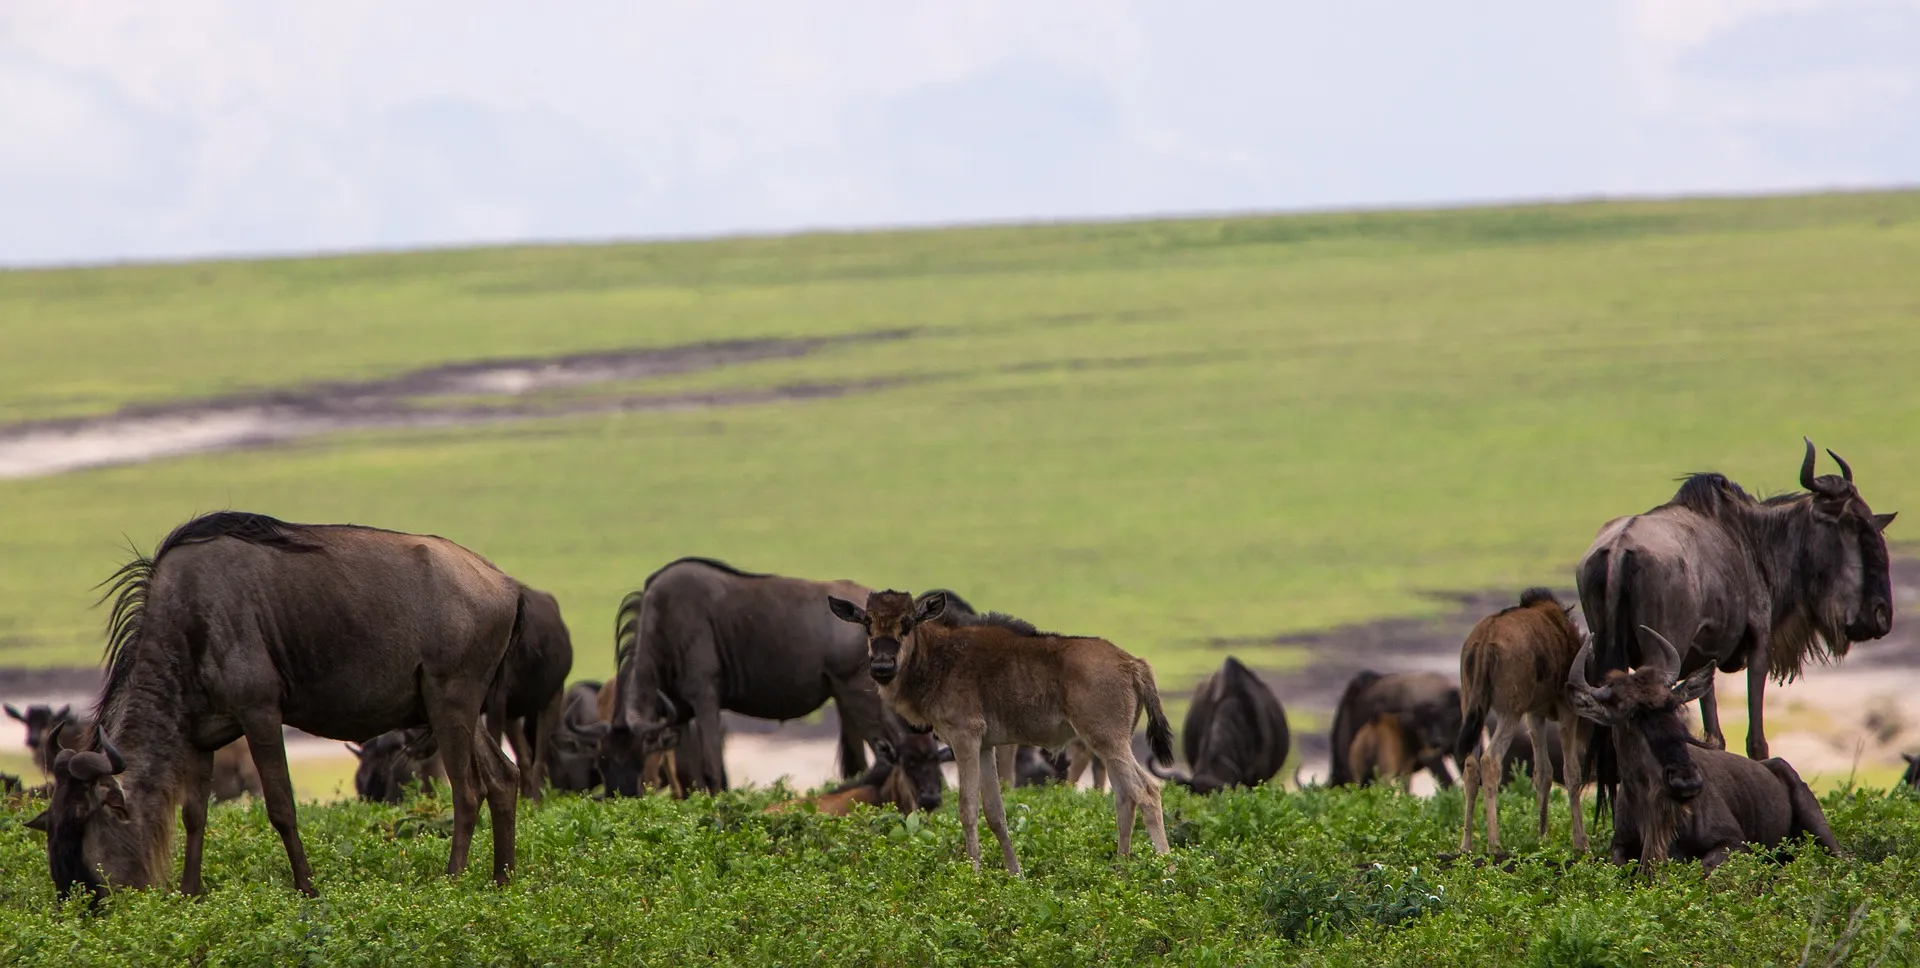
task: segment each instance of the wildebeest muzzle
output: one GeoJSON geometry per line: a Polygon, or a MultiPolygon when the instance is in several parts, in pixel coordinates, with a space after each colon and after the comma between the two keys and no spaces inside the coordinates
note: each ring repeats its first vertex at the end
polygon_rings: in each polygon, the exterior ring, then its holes
{"type": "Polygon", "coordinates": [[[871,639],[870,646],[870,674],[877,684],[886,685],[894,679],[898,671],[898,656],[901,646],[898,639],[889,637],[871,639]]]}
{"type": "Polygon", "coordinates": [[[1891,631],[1892,611],[1889,601],[1875,598],[1845,630],[1848,639],[1855,642],[1870,641],[1885,637],[1891,631]]]}
{"type": "Polygon", "coordinates": [[[1699,794],[1704,786],[1704,779],[1700,771],[1689,763],[1685,766],[1672,765],[1664,768],[1665,785],[1669,794],[1674,800],[1683,802],[1691,800],[1699,794]]]}

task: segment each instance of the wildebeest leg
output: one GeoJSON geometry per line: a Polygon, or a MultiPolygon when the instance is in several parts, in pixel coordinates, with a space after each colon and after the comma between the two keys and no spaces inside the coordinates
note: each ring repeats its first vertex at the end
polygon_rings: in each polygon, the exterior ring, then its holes
{"type": "Polygon", "coordinates": [[[1551,787],[1553,782],[1549,748],[1546,742],[1546,721],[1543,715],[1535,713],[1527,716],[1528,733],[1534,754],[1531,772],[1536,795],[1538,813],[1537,836],[1545,838],[1549,830],[1549,811],[1551,787]]]}
{"type": "Polygon", "coordinates": [[[1749,716],[1747,750],[1749,758],[1757,761],[1769,758],[1768,745],[1764,734],[1763,703],[1769,659],[1766,636],[1762,635],[1758,639],[1747,671],[1749,716]]]}
{"type": "Polygon", "coordinates": [[[1468,854],[1472,848],[1472,836],[1475,820],[1475,811],[1480,788],[1482,755],[1477,749],[1466,757],[1462,765],[1462,775],[1461,779],[1465,800],[1463,816],[1463,833],[1460,844],[1459,850],[1462,855],[1468,854]]]}
{"type": "Polygon", "coordinates": [[[522,781],[523,789],[530,789],[530,795],[536,802],[540,800],[551,770],[551,758],[553,754],[553,741],[564,713],[565,693],[563,689],[555,693],[544,710],[530,718],[533,728],[532,742],[534,767],[530,780],[523,769],[522,781]]]}
{"type": "Polygon", "coordinates": [[[978,814],[983,782],[980,766],[981,738],[977,733],[945,736],[954,752],[960,800],[958,810],[968,856],[976,872],[980,868],[978,835],[978,814]]]}
{"type": "Polygon", "coordinates": [[[189,765],[182,809],[182,819],[186,835],[181,890],[184,895],[197,896],[203,892],[201,872],[204,837],[208,813],[208,802],[213,760],[213,752],[198,752],[189,765]]]}
{"type": "Polygon", "coordinates": [[[538,773],[534,763],[534,755],[524,725],[527,719],[510,719],[506,721],[503,732],[505,740],[512,752],[513,760],[517,768],[522,786],[522,792],[530,798],[538,799],[538,786],[528,789],[524,786],[529,778],[537,778],[538,773]]]}
{"type": "Polygon", "coordinates": [[[493,829],[493,878],[496,884],[504,885],[514,864],[515,814],[519,793],[518,771],[496,744],[484,744],[475,750],[475,771],[483,783],[493,829]]]}
{"type": "Polygon", "coordinates": [[[696,708],[695,724],[698,737],[698,753],[697,776],[700,787],[709,793],[718,793],[728,788],[724,768],[724,738],[718,698],[710,693],[705,695],[690,697],[696,708]]]}
{"type": "Polygon", "coordinates": [[[1489,853],[1500,852],[1498,806],[1502,765],[1520,725],[1519,717],[1500,716],[1496,718],[1491,740],[1485,748],[1481,763],[1482,781],[1486,788],[1485,812],[1487,831],[1487,842],[1489,853]]]}
{"type": "Polygon", "coordinates": [[[447,873],[454,877],[466,869],[484,778],[476,775],[476,747],[488,741],[477,736],[479,703],[472,696],[460,695],[466,691],[459,683],[441,684],[424,677],[421,686],[438,752],[451,789],[454,822],[447,873]]]}
{"type": "Polygon", "coordinates": [[[1714,749],[1725,749],[1725,741],[1719,719],[1717,703],[1717,694],[1714,685],[1710,683],[1698,701],[1705,741],[1708,747],[1714,749]]]}
{"type": "Polygon", "coordinates": [[[1827,822],[1815,796],[1790,764],[1785,759],[1773,758],[1762,763],[1779,778],[1785,788],[1792,811],[1792,818],[1789,837],[1797,837],[1802,833],[1810,833],[1819,844],[1835,855],[1841,855],[1841,850],[1827,822]]]}
{"type": "MultiPolygon", "coordinates": [[[[288,854],[295,888],[307,896],[318,896],[311,882],[311,874],[297,827],[294,793],[287,764],[280,713],[277,707],[269,706],[251,712],[251,717],[241,721],[261,783],[270,823],[279,835],[288,854]]],[[[205,772],[210,783],[211,757],[208,753],[205,772]]]]}
{"type": "Polygon", "coordinates": [[[1119,853],[1126,856],[1130,851],[1130,843],[1136,805],[1143,815],[1151,843],[1157,853],[1164,854],[1169,851],[1158,785],[1154,779],[1134,757],[1131,747],[1131,730],[1115,736],[1087,742],[1093,755],[1106,764],[1115,794],[1119,853]]]}
{"type": "MultiPolygon", "coordinates": [[[[1005,867],[1011,874],[1018,875],[1021,871],[1007,826],[1000,786],[1000,778],[996,776],[981,783],[980,788],[987,822],[1000,846],[1005,867]]],[[[1011,761],[1008,752],[1017,748],[1008,744],[996,748],[996,758],[1011,761]]]]}
{"type": "MultiPolygon", "coordinates": [[[[1573,848],[1580,856],[1589,853],[1589,843],[1582,816],[1582,793],[1583,779],[1581,773],[1582,735],[1587,729],[1585,722],[1569,710],[1560,717],[1560,729],[1563,755],[1562,778],[1570,803],[1573,848]]],[[[1550,756],[1544,766],[1550,777],[1551,765],[1550,756]]],[[[1544,748],[1536,743],[1536,750],[1544,748]]],[[[1536,764],[1542,757],[1536,756],[1536,764]]]]}

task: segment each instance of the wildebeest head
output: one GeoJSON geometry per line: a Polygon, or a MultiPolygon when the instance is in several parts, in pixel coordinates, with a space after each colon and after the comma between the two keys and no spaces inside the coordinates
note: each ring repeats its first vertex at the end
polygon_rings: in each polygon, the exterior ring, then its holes
{"type": "Polygon", "coordinates": [[[943,801],[944,779],[941,764],[953,760],[952,749],[941,745],[932,734],[918,734],[907,732],[896,742],[878,741],[874,744],[876,756],[874,771],[886,770],[881,794],[905,814],[915,809],[929,812],[939,810],[943,801]]]}
{"type": "Polygon", "coordinates": [[[677,748],[680,742],[682,729],[694,714],[691,706],[682,706],[662,691],[656,691],[654,718],[635,724],[630,717],[610,723],[599,723],[587,729],[601,732],[597,765],[609,796],[639,796],[643,793],[644,777],[648,758],[658,753],[677,748]]]}
{"type": "MultiPolygon", "coordinates": [[[[105,893],[107,882],[137,886],[153,883],[145,851],[130,849],[132,818],[118,776],[126,770],[126,760],[103,734],[97,736],[98,749],[81,751],[63,747],[52,762],[53,791],[48,808],[27,822],[27,826],[47,834],[50,874],[61,897],[66,898],[77,884],[99,897],[105,893]]],[[[59,745],[66,723],[55,726],[54,743],[59,745]]]]}
{"type": "Polygon", "coordinates": [[[24,724],[27,730],[25,744],[32,753],[36,766],[47,772],[50,763],[46,758],[46,737],[57,724],[71,719],[71,705],[64,705],[56,709],[46,704],[31,704],[23,711],[11,704],[5,704],[4,709],[8,716],[24,724]]]}
{"type": "Polygon", "coordinates": [[[1659,647],[1657,652],[1642,650],[1656,660],[1631,671],[1611,670],[1602,686],[1590,685],[1586,674],[1593,652],[1591,636],[1587,636],[1572,665],[1568,680],[1569,697],[1579,715],[1596,723],[1613,727],[1615,744],[1643,744],[1647,762],[1658,765],[1661,785],[1671,800],[1684,803],[1699,794],[1706,781],[1689,754],[1691,742],[1681,712],[1684,705],[1700,697],[1711,686],[1715,669],[1710,663],[1683,680],[1677,678],[1681,660],[1678,650],[1657,631],[1641,626],[1659,647]]]}
{"type": "Polygon", "coordinates": [[[1842,471],[1841,476],[1814,476],[1816,457],[1814,444],[1808,439],[1799,482],[1812,495],[1811,513],[1814,526],[1808,535],[1803,564],[1810,576],[1825,577],[1829,583],[1815,610],[1824,636],[1836,652],[1844,652],[1847,643],[1882,638],[1892,630],[1892,611],[1889,560],[1883,532],[1898,513],[1874,514],[1855,487],[1850,466],[1831,450],[1827,451],[1842,471]]]}
{"type": "Polygon", "coordinates": [[[417,788],[423,785],[428,772],[427,761],[433,754],[431,736],[423,731],[410,737],[408,730],[393,730],[376,736],[362,744],[346,744],[359,760],[354,782],[357,795],[364,801],[397,804],[402,802],[409,786],[417,788]]]}
{"type": "Polygon", "coordinates": [[[947,598],[943,592],[929,593],[917,601],[909,593],[892,590],[870,592],[865,608],[830,595],[829,604],[834,614],[844,621],[862,626],[867,633],[871,675],[875,682],[883,686],[892,682],[898,672],[903,644],[917,625],[939,618],[945,609],[947,598]]]}

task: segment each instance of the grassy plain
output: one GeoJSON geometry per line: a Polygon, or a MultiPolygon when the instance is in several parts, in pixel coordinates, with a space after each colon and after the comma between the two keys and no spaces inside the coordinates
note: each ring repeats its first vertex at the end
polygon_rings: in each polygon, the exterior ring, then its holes
{"type": "Polygon", "coordinates": [[[1532,835],[1530,794],[1514,786],[1501,803],[1512,859],[1502,867],[1443,861],[1456,844],[1462,800],[1456,790],[1427,800],[1373,791],[1231,792],[1206,800],[1168,791],[1174,864],[1114,856],[1111,799],[1088,792],[1025,789],[1013,795],[1012,826],[1028,872],[1021,879],[965,865],[952,806],[925,819],[867,812],[848,819],[758,813],[768,793],[603,802],[562,796],[521,814],[518,876],[505,890],[492,888],[480,863],[459,880],[443,878],[447,845],[437,804],[303,806],[300,825],[323,897],[309,901],[291,891],[283,852],[260,807],[216,807],[207,843],[208,896],[200,902],[153,891],[114,897],[104,917],[55,903],[40,836],[19,826],[33,808],[0,807],[0,964],[68,968],[90,964],[533,965],[549,964],[890,965],[1242,964],[1582,966],[1920,964],[1911,928],[1920,910],[1920,799],[1876,792],[1833,792],[1824,803],[1847,858],[1806,848],[1784,865],[1762,855],[1738,855],[1706,881],[1696,863],[1672,864],[1644,879],[1595,859],[1569,864],[1564,803],[1545,842],[1532,835]]]}
{"type": "MultiPolygon", "coordinates": [[[[806,403],[557,418],[452,432],[344,434],[298,445],[0,483],[0,665],[92,663],[101,639],[89,589],[117,565],[125,539],[147,548],[189,514],[225,507],[447,534],[562,599],[587,675],[606,673],[611,606],[656,566],[681,554],[717,555],[751,568],[917,589],[939,583],[1051,627],[1104,634],[1149,658],[1174,685],[1218,663],[1217,642],[1441,608],[1425,591],[1570,583],[1570,566],[1605,519],[1664,501],[1678,473],[1712,467],[1762,491],[1791,487],[1803,433],[1849,457],[1876,509],[1911,507],[1920,493],[1920,283],[1920,193],[1028,227],[0,273],[0,417],[15,420],[100,413],[121,405],[390,373],[441,361],[734,338],[916,330],[911,338],[838,345],[815,354],[657,380],[646,392],[898,379],[891,387],[806,403]]],[[[1296,661],[1282,651],[1235,644],[1257,662],[1296,661]]]]}

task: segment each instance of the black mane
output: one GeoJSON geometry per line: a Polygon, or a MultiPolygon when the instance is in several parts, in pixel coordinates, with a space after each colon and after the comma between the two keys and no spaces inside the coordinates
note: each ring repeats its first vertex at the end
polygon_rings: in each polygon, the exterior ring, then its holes
{"type": "Polygon", "coordinates": [[[1712,515],[1727,501],[1750,505],[1756,502],[1740,486],[1723,475],[1716,472],[1695,472],[1681,478],[1681,486],[1667,505],[1682,507],[1704,515],[1712,515]]]}
{"type": "Polygon", "coordinates": [[[219,511],[194,518],[175,528],[149,557],[132,548],[134,556],[100,585],[107,587],[99,602],[113,598],[108,624],[108,637],[103,660],[109,671],[94,712],[96,722],[101,721],[108,698],[115,695],[129,673],[134,659],[132,647],[140,638],[152,579],[159,562],[173,549],[229,537],[253,544],[293,553],[318,552],[322,547],[309,539],[309,528],[259,514],[235,511],[219,511]]]}
{"type": "Polygon", "coordinates": [[[697,556],[685,556],[668,563],[649,575],[643,584],[642,589],[648,588],[659,576],[675,566],[683,564],[694,564],[703,565],[733,575],[750,578],[761,578],[774,577],[769,573],[757,573],[744,570],[720,560],[697,556]]]}
{"type": "Polygon", "coordinates": [[[1561,605],[1552,589],[1540,586],[1536,586],[1523,590],[1517,607],[1524,608],[1543,602],[1551,602],[1557,606],[1561,605]]]}

